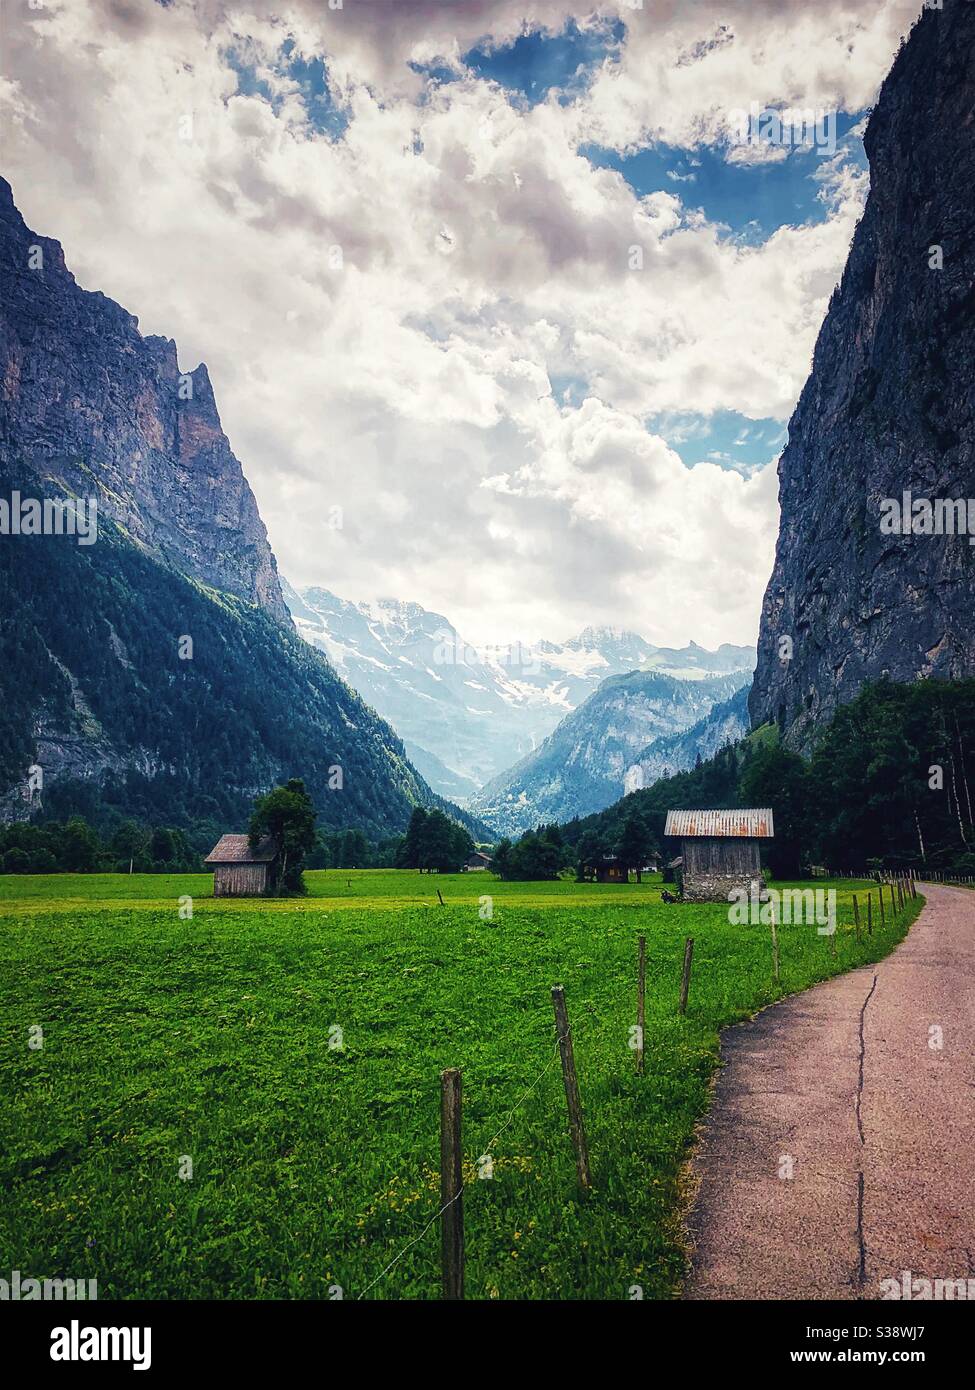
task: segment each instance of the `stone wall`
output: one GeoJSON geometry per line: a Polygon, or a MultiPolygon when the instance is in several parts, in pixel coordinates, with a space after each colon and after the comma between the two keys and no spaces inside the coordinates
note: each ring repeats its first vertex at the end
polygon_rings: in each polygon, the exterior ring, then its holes
{"type": "Polygon", "coordinates": [[[750,894],[753,884],[757,884],[757,892],[764,892],[764,883],[750,875],[744,876],[740,874],[715,872],[706,873],[698,872],[691,872],[683,874],[683,896],[685,901],[698,902],[729,902],[729,895],[736,890],[743,890],[750,894]]]}

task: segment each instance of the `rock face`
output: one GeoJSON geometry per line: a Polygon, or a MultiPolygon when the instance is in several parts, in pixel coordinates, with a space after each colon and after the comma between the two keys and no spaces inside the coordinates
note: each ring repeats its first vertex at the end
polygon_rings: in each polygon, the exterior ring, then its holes
{"type": "Polygon", "coordinates": [[[704,718],[685,731],[655,740],[637,756],[636,761],[640,768],[640,785],[648,787],[660,779],[693,769],[699,759],[706,762],[723,748],[744,738],[749,733],[748,699],[750,691],[746,684],[728,700],[714,706],[704,718]]]}
{"type": "Polygon", "coordinates": [[[975,499],[975,3],[945,0],[944,8],[925,11],[894,63],[869,122],[865,142],[871,170],[871,191],[840,286],[833,297],[779,467],[781,522],[775,564],[763,605],[757,670],[749,705],[753,723],[776,721],[793,747],[807,748],[821,725],[868,680],[887,676],[896,681],[975,676],[975,549],[966,535],[885,534],[881,519],[895,515],[884,499],[975,499]]]}
{"type": "Polygon", "coordinates": [[[290,622],[265,529],[253,494],[222,430],[206,365],[180,376],[174,341],[139,334],[137,320],[105,295],[83,291],[67,269],[59,242],[31,233],[14,204],[10,185],[0,178],[0,246],[3,301],[0,310],[0,444],[12,475],[26,491],[32,473],[81,498],[97,497],[99,515],[116,521],[131,538],[189,577],[253,602],[283,622],[290,622]]]}

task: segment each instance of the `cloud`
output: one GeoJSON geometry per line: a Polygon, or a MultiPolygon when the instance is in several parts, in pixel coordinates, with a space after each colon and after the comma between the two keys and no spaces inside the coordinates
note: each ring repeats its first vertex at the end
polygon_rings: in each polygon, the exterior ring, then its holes
{"type": "Polygon", "coordinates": [[[735,411],[753,418],[787,419],[806,374],[816,334],[863,202],[864,174],[842,154],[819,166],[825,221],[780,228],[762,245],[745,245],[682,201],[683,183],[639,197],[618,171],[594,167],[579,151],[590,141],[629,150],[654,137],[689,151],[723,139],[725,109],[760,101],[840,103],[854,111],[870,102],[911,12],[891,3],[855,13],[844,0],[800,4],[582,4],[561,0],[326,5],[304,0],[139,4],[117,0],[54,0],[7,17],[6,158],[14,193],[30,226],[63,242],[68,263],[85,287],[103,290],[139,316],[142,330],[176,337],[183,367],[207,360],[225,427],[254,487],[283,571],[296,583],[319,582],[357,600],[390,593],[447,613],[474,642],[568,633],[592,621],[625,624],[661,641],[753,639],[776,519],[773,469],[747,476],[706,463],[689,470],[647,426],[651,416],[735,411]],[[559,35],[571,15],[584,27],[624,18],[624,42],[565,102],[555,91],[529,109],[497,84],[465,71],[460,58],[474,46],[502,49],[522,33],[527,15],[537,29],[559,35]],[[315,112],[300,74],[322,59],[327,91],[315,112]],[[453,80],[436,81],[417,67],[448,66],[453,80]]]}

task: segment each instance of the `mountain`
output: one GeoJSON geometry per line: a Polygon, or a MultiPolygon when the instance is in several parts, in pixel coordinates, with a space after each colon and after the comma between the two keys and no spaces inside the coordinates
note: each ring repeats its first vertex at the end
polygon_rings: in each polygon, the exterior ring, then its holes
{"type": "Polygon", "coordinates": [[[446,618],[412,603],[393,600],[352,603],[318,586],[296,590],[284,580],[284,597],[300,633],[313,645],[326,652],[335,669],[401,734],[410,757],[438,793],[463,800],[530,752],[607,677],[644,667],[692,681],[754,666],[754,649],[724,645],[712,654],[692,642],[684,649],[658,648],[626,630],[590,627],[563,645],[545,640],[530,647],[515,643],[481,652],[464,639],[446,618]]]}
{"type": "Polygon", "coordinates": [[[171,340],[140,337],[136,320],[111,300],[78,287],[57,243],[29,231],[15,207],[9,185],[0,180],[0,261],[4,290],[0,324],[0,510],[5,532],[0,543],[0,818],[80,812],[102,821],[130,814],[173,826],[206,820],[227,830],[243,827],[253,796],[289,775],[305,777],[326,827],[359,826],[376,837],[404,828],[413,804],[440,804],[408,760],[399,738],[294,631],[255,500],[222,430],[205,366],[181,375],[171,340]],[[68,497],[97,502],[97,529],[83,545],[77,535],[13,533],[24,503],[68,497]],[[40,766],[44,789],[28,797],[27,769],[40,766]]]}
{"type": "Polygon", "coordinates": [[[750,687],[744,683],[729,699],[715,704],[705,716],[687,730],[654,740],[634,758],[634,763],[641,768],[637,786],[647,787],[662,778],[692,769],[699,760],[707,760],[721,749],[747,736],[750,729],[748,702],[750,687]]]}
{"type": "Polygon", "coordinates": [[[29,231],[15,208],[10,184],[0,178],[0,235],[3,245],[3,310],[0,322],[0,360],[4,370],[0,417],[0,445],[7,459],[74,496],[96,498],[99,517],[110,519],[135,543],[188,576],[253,603],[284,622],[288,617],[266,531],[250,488],[222,430],[206,365],[180,374],[174,341],[138,333],[138,320],[101,293],[83,291],[67,268],[59,243],[29,231]]]}
{"type": "MultiPolygon", "coordinates": [[[[817,730],[870,679],[956,678],[975,675],[975,547],[967,535],[885,533],[906,491],[923,504],[975,496],[975,4],[946,0],[943,8],[925,9],[886,79],[864,134],[872,185],[840,285],[834,294],[815,350],[812,371],[797,405],[779,466],[781,521],[775,564],[763,605],[758,663],[750,705],[753,722],[776,721],[793,747],[807,749],[817,730]]],[[[969,530],[975,531],[975,501],[968,501],[969,530]]]]}
{"type": "Polygon", "coordinates": [[[607,679],[574,711],[566,716],[538,750],[484,787],[471,802],[471,809],[500,833],[514,835],[543,822],[564,821],[603,809],[624,795],[628,772],[656,740],[684,732],[704,719],[718,704],[728,700],[748,680],[748,672],[688,681],[653,672],[638,671],[607,679]]]}

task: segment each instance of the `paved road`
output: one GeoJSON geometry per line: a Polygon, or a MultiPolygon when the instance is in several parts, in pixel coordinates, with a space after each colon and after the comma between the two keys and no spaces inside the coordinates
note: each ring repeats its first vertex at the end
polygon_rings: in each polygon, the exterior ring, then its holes
{"type": "Polygon", "coordinates": [[[975,1279],[975,891],[925,885],[926,905],[906,940],[885,960],[815,987],[725,1032],[722,1041],[723,1066],[694,1167],[701,1184],[689,1224],[695,1252],[686,1296],[695,1299],[883,1298],[881,1281],[909,1269],[913,1278],[975,1279]]]}

